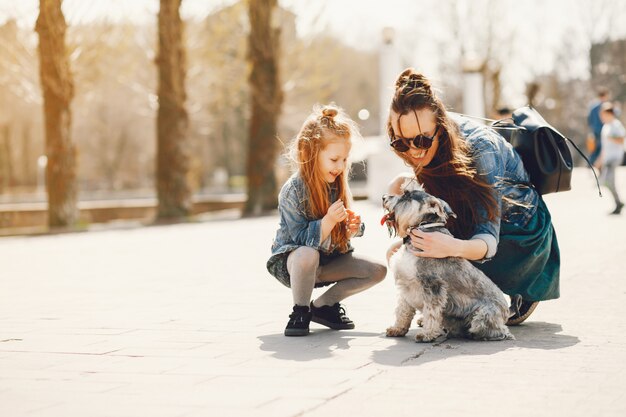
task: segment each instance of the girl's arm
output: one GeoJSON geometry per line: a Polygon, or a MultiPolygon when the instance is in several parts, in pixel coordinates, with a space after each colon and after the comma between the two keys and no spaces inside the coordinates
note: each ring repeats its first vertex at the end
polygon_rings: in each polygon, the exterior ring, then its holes
{"type": "Polygon", "coordinates": [[[348,213],[343,204],[342,200],[338,200],[329,207],[326,215],[322,218],[321,223],[321,240],[322,242],[326,240],[335,226],[340,222],[344,220],[348,217],[348,213]]]}
{"type": "Polygon", "coordinates": [[[325,239],[321,239],[322,235],[322,219],[311,220],[304,214],[304,204],[294,187],[284,187],[279,196],[279,212],[281,216],[281,227],[284,227],[294,243],[298,245],[311,247],[317,250],[324,249],[323,244],[325,239]]]}

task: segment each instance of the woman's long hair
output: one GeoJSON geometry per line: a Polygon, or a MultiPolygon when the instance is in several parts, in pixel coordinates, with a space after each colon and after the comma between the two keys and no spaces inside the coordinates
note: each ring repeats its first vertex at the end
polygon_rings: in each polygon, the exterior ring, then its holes
{"type": "MultiPolygon", "coordinates": [[[[360,136],[357,126],[341,108],[332,104],[324,106],[315,106],[313,111],[304,123],[291,147],[291,158],[294,162],[306,186],[307,195],[306,208],[311,218],[320,219],[327,213],[329,207],[335,201],[330,201],[331,192],[339,199],[343,201],[345,207],[350,208],[352,201],[352,196],[349,189],[348,180],[350,169],[350,163],[349,159],[344,170],[331,185],[324,180],[318,161],[319,152],[324,149],[326,145],[332,142],[343,141],[351,143],[351,139],[360,136]]],[[[344,221],[335,226],[331,232],[331,239],[334,247],[343,252],[347,251],[349,238],[346,222],[344,221]]]]}
{"type": "MultiPolygon", "coordinates": [[[[448,118],[443,103],[434,93],[430,83],[424,75],[410,68],[402,72],[396,81],[394,94],[390,109],[398,115],[404,115],[412,111],[428,108],[435,113],[437,127],[439,125],[438,148],[431,162],[418,172],[404,152],[393,151],[414,169],[418,181],[422,183],[427,192],[446,201],[457,215],[456,219],[450,217],[448,227],[455,236],[466,239],[472,236],[475,225],[486,220],[495,220],[499,215],[499,211],[494,188],[479,175],[473,162],[469,147],[461,137],[458,126],[448,118]],[[481,206],[487,215],[480,213],[481,206]]],[[[387,124],[388,136],[393,139],[394,135],[390,114],[387,124]]]]}

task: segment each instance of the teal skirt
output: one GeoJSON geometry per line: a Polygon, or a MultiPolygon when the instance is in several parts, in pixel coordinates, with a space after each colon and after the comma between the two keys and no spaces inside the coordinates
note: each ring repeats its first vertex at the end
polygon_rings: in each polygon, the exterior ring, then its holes
{"type": "Polygon", "coordinates": [[[524,300],[535,301],[554,299],[559,297],[560,254],[556,234],[553,227],[550,214],[542,198],[540,198],[536,213],[526,226],[521,226],[502,222],[497,253],[491,260],[476,266],[486,274],[508,296],[519,294],[524,300]]]}

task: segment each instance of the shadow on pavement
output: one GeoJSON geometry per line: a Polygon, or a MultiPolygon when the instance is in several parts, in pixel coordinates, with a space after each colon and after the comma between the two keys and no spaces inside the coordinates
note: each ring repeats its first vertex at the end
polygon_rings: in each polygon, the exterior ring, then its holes
{"type": "Polygon", "coordinates": [[[305,337],[285,337],[282,333],[260,336],[257,338],[262,342],[260,349],[264,351],[273,352],[272,356],[278,359],[282,359],[298,361],[307,361],[332,357],[334,350],[346,350],[350,348],[349,342],[358,338],[380,336],[380,333],[361,332],[349,331],[338,331],[327,329],[312,329],[310,335],[305,337]]]}
{"type": "Polygon", "coordinates": [[[517,339],[513,341],[490,342],[459,339],[448,339],[440,342],[426,344],[416,343],[413,338],[414,332],[410,332],[406,337],[394,339],[396,344],[372,353],[372,361],[381,364],[395,366],[417,366],[426,363],[463,355],[491,355],[512,348],[517,348],[550,350],[570,347],[580,342],[579,337],[561,334],[562,326],[558,324],[542,322],[530,322],[520,326],[512,327],[511,331],[517,339]]]}

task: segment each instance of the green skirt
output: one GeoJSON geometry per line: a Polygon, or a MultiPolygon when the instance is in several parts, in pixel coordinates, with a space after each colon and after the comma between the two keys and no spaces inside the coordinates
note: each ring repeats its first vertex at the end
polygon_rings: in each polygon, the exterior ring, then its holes
{"type": "Polygon", "coordinates": [[[556,234],[553,227],[550,214],[542,198],[540,198],[536,213],[526,226],[519,226],[502,221],[498,247],[496,255],[489,261],[475,265],[481,270],[505,293],[509,296],[519,294],[524,300],[537,301],[555,299],[559,297],[560,254],[556,234]]]}

